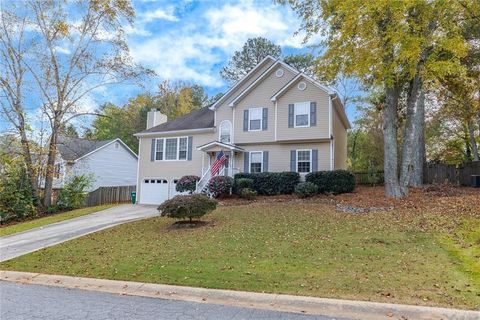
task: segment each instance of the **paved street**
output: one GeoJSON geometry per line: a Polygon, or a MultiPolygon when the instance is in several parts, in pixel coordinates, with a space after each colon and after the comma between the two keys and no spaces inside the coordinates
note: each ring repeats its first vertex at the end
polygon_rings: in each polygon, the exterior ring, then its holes
{"type": "Polygon", "coordinates": [[[28,253],[94,232],[120,224],[131,221],[158,215],[158,213],[155,206],[133,205],[121,205],[88,215],[83,216],[37,228],[24,232],[3,237],[0,238],[0,261],[4,261],[28,253]]]}
{"type": "Polygon", "coordinates": [[[171,320],[181,320],[186,319],[191,320],[216,319],[221,320],[260,319],[265,320],[272,319],[311,320],[315,319],[322,320],[331,320],[340,318],[334,318],[252,309],[191,302],[169,300],[130,296],[123,296],[105,293],[45,286],[20,284],[0,281],[0,319],[19,320],[23,319],[27,320],[59,320],[64,319],[73,320],[80,319],[84,320],[91,319],[100,320],[127,319],[144,320],[148,319],[171,320]]]}

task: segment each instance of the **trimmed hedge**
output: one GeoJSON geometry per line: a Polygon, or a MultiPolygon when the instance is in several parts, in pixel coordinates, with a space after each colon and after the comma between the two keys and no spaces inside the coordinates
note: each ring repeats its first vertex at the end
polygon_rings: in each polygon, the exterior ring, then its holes
{"type": "Polygon", "coordinates": [[[206,196],[201,194],[195,194],[193,195],[178,195],[171,199],[167,200],[161,204],[158,208],[161,216],[164,216],[177,219],[187,219],[192,220],[192,218],[197,218],[202,216],[216,209],[217,205],[217,201],[206,196]]]}
{"type": "Polygon", "coordinates": [[[195,175],[186,175],[179,179],[176,185],[176,191],[179,192],[186,192],[193,193],[196,189],[196,184],[200,179],[201,178],[195,175]]]}
{"type": "Polygon", "coordinates": [[[301,198],[305,198],[313,196],[318,193],[318,186],[310,182],[300,182],[295,188],[295,194],[301,198]]]}
{"type": "Polygon", "coordinates": [[[331,193],[336,194],[352,192],[354,189],[356,184],[354,175],[350,172],[345,170],[336,170],[332,171],[321,171],[310,173],[306,175],[306,181],[315,184],[318,188],[318,193],[331,193]]]}
{"type": "Polygon", "coordinates": [[[257,196],[257,192],[254,190],[250,188],[242,188],[240,192],[240,197],[245,199],[248,200],[253,200],[257,196]]]}
{"type": "Polygon", "coordinates": [[[209,192],[215,197],[218,197],[222,195],[225,195],[229,194],[234,184],[234,180],[231,177],[227,176],[214,176],[209,180],[208,187],[209,192]]]}
{"type": "Polygon", "coordinates": [[[290,194],[294,192],[295,186],[299,183],[300,179],[299,173],[295,172],[265,172],[261,173],[239,173],[235,175],[235,181],[242,179],[249,179],[253,180],[253,188],[258,194],[263,195],[267,195],[290,194]]]}
{"type": "Polygon", "coordinates": [[[235,192],[235,193],[240,194],[243,189],[254,189],[254,180],[249,178],[241,178],[234,180],[235,192]]]}

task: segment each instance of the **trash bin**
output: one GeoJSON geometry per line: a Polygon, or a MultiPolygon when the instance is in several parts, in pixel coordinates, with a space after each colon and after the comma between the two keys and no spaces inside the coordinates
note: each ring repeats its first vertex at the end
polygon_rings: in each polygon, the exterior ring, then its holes
{"type": "Polygon", "coordinates": [[[480,188],[480,175],[471,175],[471,186],[474,187],[480,188]]]}
{"type": "Polygon", "coordinates": [[[131,192],[131,198],[132,204],[136,204],[136,192],[131,192]]]}

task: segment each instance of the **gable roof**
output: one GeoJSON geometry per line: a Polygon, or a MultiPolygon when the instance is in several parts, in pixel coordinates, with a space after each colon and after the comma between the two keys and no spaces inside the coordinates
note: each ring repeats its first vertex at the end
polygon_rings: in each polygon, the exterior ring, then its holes
{"type": "Polygon", "coordinates": [[[199,129],[212,128],[214,127],[214,111],[210,109],[210,106],[207,106],[200,109],[196,110],[170,121],[168,121],[159,125],[140,132],[133,135],[140,136],[145,134],[154,133],[168,132],[199,129]]]}
{"type": "Polygon", "coordinates": [[[252,69],[244,76],[240,79],[232,86],[230,88],[222,97],[209,107],[213,110],[219,106],[229,97],[230,97],[233,92],[242,84],[251,77],[252,73],[253,74],[259,69],[265,65],[265,63],[277,60],[275,58],[269,55],[268,55],[261,61],[252,69]]]}
{"type": "Polygon", "coordinates": [[[273,71],[276,67],[280,65],[291,71],[295,74],[301,72],[294,68],[282,61],[282,60],[278,59],[264,72],[253,82],[246,88],[236,96],[234,100],[233,99],[229,105],[230,107],[234,107],[236,103],[236,102],[240,100],[252,90],[255,88],[258,83],[259,83],[273,71]]]}
{"type": "Polygon", "coordinates": [[[62,135],[57,136],[57,149],[60,154],[64,160],[69,161],[74,161],[114,141],[118,139],[102,140],[90,140],[62,135]]]}
{"type": "Polygon", "coordinates": [[[275,101],[285,93],[298,79],[302,78],[308,81],[320,89],[324,91],[328,94],[331,95],[335,95],[335,91],[332,89],[322,84],[313,78],[304,73],[300,73],[291,80],[271,97],[271,101],[275,101]]]}

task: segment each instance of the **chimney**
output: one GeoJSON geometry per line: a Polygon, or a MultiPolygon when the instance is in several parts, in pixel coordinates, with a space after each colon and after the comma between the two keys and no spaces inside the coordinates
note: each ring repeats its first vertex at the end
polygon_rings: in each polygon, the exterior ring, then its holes
{"type": "Polygon", "coordinates": [[[155,109],[150,109],[152,110],[147,113],[147,124],[146,129],[149,129],[156,126],[161,124],[167,122],[167,116],[163,114],[155,109]]]}

